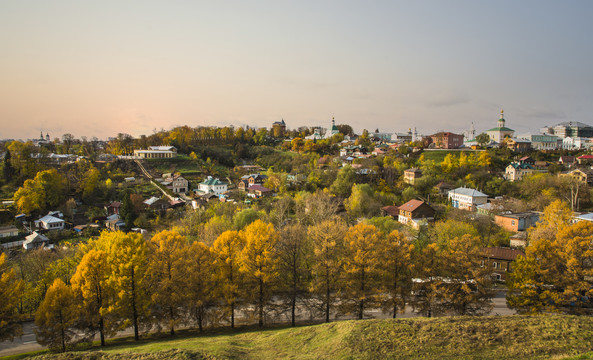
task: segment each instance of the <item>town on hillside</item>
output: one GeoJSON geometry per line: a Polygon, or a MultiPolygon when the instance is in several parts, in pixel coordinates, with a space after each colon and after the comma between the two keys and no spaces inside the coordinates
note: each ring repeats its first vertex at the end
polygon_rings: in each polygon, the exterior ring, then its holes
{"type": "Polygon", "coordinates": [[[516,134],[503,111],[493,116],[492,128],[476,131],[473,124],[462,134],[438,130],[431,134],[419,134],[413,126],[399,134],[370,129],[358,134],[334,118],[323,126],[290,128],[284,118],[267,128],[182,126],[135,138],[125,133],[106,140],[64,134],[52,139],[48,132],[30,140],[3,140],[0,149],[1,174],[0,243],[0,297],[9,310],[0,314],[0,340],[18,336],[22,319],[36,319],[38,343],[60,350],[100,335],[101,345],[118,330],[131,328],[137,340],[152,328],[173,334],[181,325],[198,328],[312,321],[330,321],[341,316],[357,319],[370,318],[375,310],[394,318],[406,310],[418,316],[481,315],[490,313],[496,293],[505,293],[507,307],[518,313],[593,313],[593,126],[574,121],[545,126],[532,133],[516,134]],[[67,311],[67,322],[56,320],[56,310],[67,311]]]}

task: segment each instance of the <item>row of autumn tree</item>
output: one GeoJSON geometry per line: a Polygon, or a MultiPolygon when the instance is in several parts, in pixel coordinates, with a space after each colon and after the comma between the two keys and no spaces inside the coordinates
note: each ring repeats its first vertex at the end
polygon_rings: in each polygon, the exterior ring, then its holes
{"type": "MultiPolygon", "coordinates": [[[[174,230],[162,231],[147,241],[136,233],[105,232],[97,239],[80,246],[79,260],[71,279],[57,278],[48,289],[35,315],[38,341],[51,347],[64,350],[70,343],[91,340],[98,332],[102,344],[119,329],[132,327],[137,340],[142,330],[167,328],[172,335],[181,324],[199,327],[227,324],[234,328],[236,314],[242,315],[242,323],[256,321],[261,326],[273,319],[289,319],[294,326],[299,313],[311,319],[322,316],[326,321],[338,314],[362,319],[372,310],[380,309],[395,316],[410,302],[416,312],[427,315],[438,313],[463,314],[483,314],[491,309],[490,277],[487,269],[480,266],[480,239],[468,235],[442,242],[413,245],[401,232],[382,233],[375,226],[363,223],[349,227],[337,217],[312,226],[288,225],[278,230],[272,225],[257,219],[241,231],[224,231],[210,247],[199,241],[191,242],[174,230]]],[[[15,295],[11,304],[16,308],[19,297],[15,295]]],[[[18,287],[20,282],[15,280],[13,284],[18,287]]]]}

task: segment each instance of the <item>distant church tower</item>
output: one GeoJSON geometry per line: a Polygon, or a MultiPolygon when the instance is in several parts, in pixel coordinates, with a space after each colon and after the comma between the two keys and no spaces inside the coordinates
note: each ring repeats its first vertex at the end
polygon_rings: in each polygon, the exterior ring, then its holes
{"type": "Polygon", "coordinates": [[[476,136],[474,124],[472,121],[470,129],[464,132],[464,137],[465,137],[464,141],[471,141],[475,140],[475,136],[476,136]]]}
{"type": "Polygon", "coordinates": [[[326,138],[330,138],[334,135],[339,133],[340,132],[335,124],[335,119],[336,118],[332,117],[332,125],[330,131],[326,132],[326,138]]]}
{"type": "Polygon", "coordinates": [[[504,114],[504,110],[501,110],[500,115],[498,122],[498,126],[489,130],[486,132],[490,137],[491,140],[500,143],[506,138],[512,138],[514,134],[514,130],[506,127],[505,124],[504,114]]]}
{"type": "Polygon", "coordinates": [[[504,110],[501,110],[500,117],[500,119],[498,121],[498,127],[502,128],[505,127],[504,110]]]}

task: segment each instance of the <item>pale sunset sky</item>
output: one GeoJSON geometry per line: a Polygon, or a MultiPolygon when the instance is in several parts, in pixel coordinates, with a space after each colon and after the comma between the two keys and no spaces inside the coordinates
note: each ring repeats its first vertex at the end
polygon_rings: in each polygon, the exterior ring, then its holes
{"type": "Polygon", "coordinates": [[[136,136],[180,125],[226,125],[262,127],[284,118],[289,128],[316,125],[328,126],[333,115],[337,124],[350,124],[357,131],[378,129],[388,132],[403,132],[415,126],[422,135],[441,130],[459,132],[468,129],[473,121],[478,132],[495,126],[501,109],[505,110],[507,125],[519,133],[536,132],[543,126],[565,121],[578,121],[593,125],[593,1],[502,0],[316,1],[158,1],[0,0],[0,138],[36,138],[41,130],[54,138],[68,132],[79,136],[106,138],[121,132],[136,136]]]}

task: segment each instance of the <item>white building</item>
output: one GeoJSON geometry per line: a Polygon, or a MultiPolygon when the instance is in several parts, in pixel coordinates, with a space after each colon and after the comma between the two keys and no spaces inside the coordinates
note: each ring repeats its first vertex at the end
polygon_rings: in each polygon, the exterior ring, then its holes
{"type": "Polygon", "coordinates": [[[37,226],[43,229],[48,230],[60,230],[64,229],[64,227],[65,221],[62,219],[51,215],[47,215],[36,221],[37,226]]]}
{"type": "Polygon", "coordinates": [[[448,191],[448,198],[452,203],[452,207],[470,211],[475,211],[477,206],[483,204],[487,203],[487,197],[489,196],[477,190],[463,187],[462,187],[448,191]]]}
{"type": "Polygon", "coordinates": [[[7,237],[15,236],[18,235],[19,231],[20,230],[16,227],[14,226],[7,226],[3,227],[0,227],[0,238],[7,237]]]}
{"type": "Polygon", "coordinates": [[[172,158],[176,157],[177,153],[177,149],[173,146],[149,146],[148,150],[134,150],[134,156],[141,158],[172,158]]]}
{"type": "Polygon", "coordinates": [[[534,134],[528,133],[526,134],[518,135],[517,138],[531,141],[531,148],[538,150],[556,150],[561,147],[561,140],[558,136],[547,134],[534,134]]]}
{"type": "Polygon", "coordinates": [[[512,182],[521,180],[524,176],[533,173],[534,171],[533,167],[528,164],[512,163],[507,166],[505,170],[505,174],[504,178],[507,180],[512,182]]]}
{"type": "Polygon", "coordinates": [[[204,181],[199,184],[198,191],[205,194],[212,193],[218,195],[225,193],[227,190],[227,183],[223,182],[216,178],[213,178],[209,175],[204,181]]]}
{"type": "Polygon", "coordinates": [[[490,140],[500,144],[506,138],[512,138],[514,134],[514,130],[509,128],[505,126],[504,111],[501,109],[500,118],[498,121],[498,126],[489,130],[488,129],[486,133],[490,136],[490,140]]]}
{"type": "Polygon", "coordinates": [[[172,190],[175,194],[181,193],[185,193],[189,191],[189,181],[184,178],[180,175],[176,174],[166,178],[168,184],[167,187],[172,190]]]}
{"type": "Polygon", "coordinates": [[[336,118],[332,117],[332,125],[330,129],[325,133],[325,138],[328,139],[334,136],[335,135],[340,133],[340,132],[335,124],[335,119],[336,118]]]}
{"type": "Polygon", "coordinates": [[[562,149],[571,150],[588,149],[592,147],[593,145],[590,138],[572,137],[566,137],[562,139],[562,149]]]}
{"type": "Polygon", "coordinates": [[[43,244],[47,244],[49,240],[47,237],[42,234],[36,233],[38,232],[33,232],[33,233],[26,237],[24,243],[23,241],[22,245],[25,250],[30,250],[40,246],[43,244]]]}

